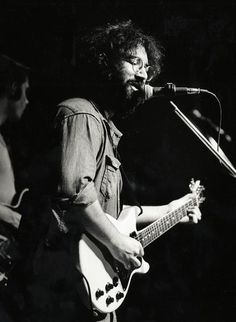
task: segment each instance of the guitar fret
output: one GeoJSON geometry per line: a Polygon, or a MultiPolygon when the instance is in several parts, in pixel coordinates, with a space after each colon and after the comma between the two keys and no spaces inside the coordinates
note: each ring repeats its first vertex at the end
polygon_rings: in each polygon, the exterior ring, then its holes
{"type": "Polygon", "coordinates": [[[153,241],[159,237],[179,222],[183,217],[187,215],[187,210],[189,206],[193,206],[197,202],[193,199],[192,199],[177,209],[169,213],[156,221],[137,234],[137,240],[145,247],[151,243],[153,241]]]}
{"type": "MultiPolygon", "coordinates": [[[[83,275],[86,279],[86,283],[83,290],[84,298],[89,299],[89,305],[102,313],[108,313],[117,310],[125,298],[127,294],[131,279],[136,272],[145,273],[149,270],[149,265],[143,260],[139,269],[125,269],[122,264],[114,259],[109,253],[106,248],[103,254],[104,247],[96,242],[96,238],[91,238],[91,236],[84,233],[78,243],[78,267],[83,275]],[[98,280],[96,272],[94,268],[99,270],[99,278],[98,280]]],[[[153,241],[164,234],[168,230],[177,224],[187,213],[190,206],[199,204],[205,199],[199,195],[204,188],[199,187],[198,190],[192,187],[191,191],[195,193],[185,203],[181,203],[181,207],[169,212],[140,231],[135,231],[135,220],[133,211],[133,207],[124,210],[124,213],[120,215],[120,219],[119,223],[113,218],[107,215],[110,220],[120,231],[129,234],[136,239],[145,247],[153,241]]]]}

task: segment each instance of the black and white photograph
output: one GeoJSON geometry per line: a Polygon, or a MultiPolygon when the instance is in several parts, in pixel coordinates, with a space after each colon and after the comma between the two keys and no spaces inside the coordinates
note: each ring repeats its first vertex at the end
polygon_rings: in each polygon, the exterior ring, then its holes
{"type": "Polygon", "coordinates": [[[76,0],[0,0],[0,322],[234,322],[236,318],[236,93],[236,3],[231,0],[76,0]]]}

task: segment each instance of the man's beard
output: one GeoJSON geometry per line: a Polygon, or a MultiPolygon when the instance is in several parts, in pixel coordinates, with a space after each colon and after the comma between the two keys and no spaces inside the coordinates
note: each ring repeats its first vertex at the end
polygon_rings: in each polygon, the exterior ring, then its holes
{"type": "Polygon", "coordinates": [[[116,116],[122,118],[126,118],[133,114],[137,109],[139,106],[143,104],[145,100],[144,97],[144,86],[134,81],[129,81],[126,83],[121,86],[120,86],[117,97],[115,112],[116,116]],[[134,88],[132,87],[134,87],[139,90],[134,90],[134,88]]]}

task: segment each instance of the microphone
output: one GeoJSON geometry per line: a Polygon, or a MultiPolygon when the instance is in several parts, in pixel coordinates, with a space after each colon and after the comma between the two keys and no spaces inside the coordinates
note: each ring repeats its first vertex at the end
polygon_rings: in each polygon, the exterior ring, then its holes
{"type": "Polygon", "coordinates": [[[220,127],[218,126],[209,118],[202,115],[198,109],[194,109],[193,111],[192,109],[192,114],[197,118],[208,123],[216,132],[219,132],[220,129],[220,135],[223,135],[226,140],[226,141],[231,142],[232,140],[231,136],[225,132],[222,128],[218,128],[220,127]]]}
{"type": "Polygon", "coordinates": [[[172,83],[168,83],[163,87],[153,87],[149,85],[145,85],[144,92],[145,90],[145,98],[146,100],[151,98],[154,97],[158,97],[162,96],[169,97],[173,97],[178,95],[182,95],[199,94],[208,92],[208,91],[203,89],[197,88],[180,87],[176,87],[176,85],[172,83]]]}

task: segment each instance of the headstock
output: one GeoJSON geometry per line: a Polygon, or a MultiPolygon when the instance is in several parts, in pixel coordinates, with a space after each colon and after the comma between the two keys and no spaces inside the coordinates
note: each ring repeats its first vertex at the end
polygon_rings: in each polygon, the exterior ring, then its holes
{"type": "Polygon", "coordinates": [[[205,199],[205,196],[204,198],[202,193],[205,189],[204,186],[200,185],[200,180],[196,180],[196,181],[192,178],[190,183],[189,186],[191,192],[194,193],[194,194],[196,198],[197,204],[198,204],[202,203],[205,199]]]}

